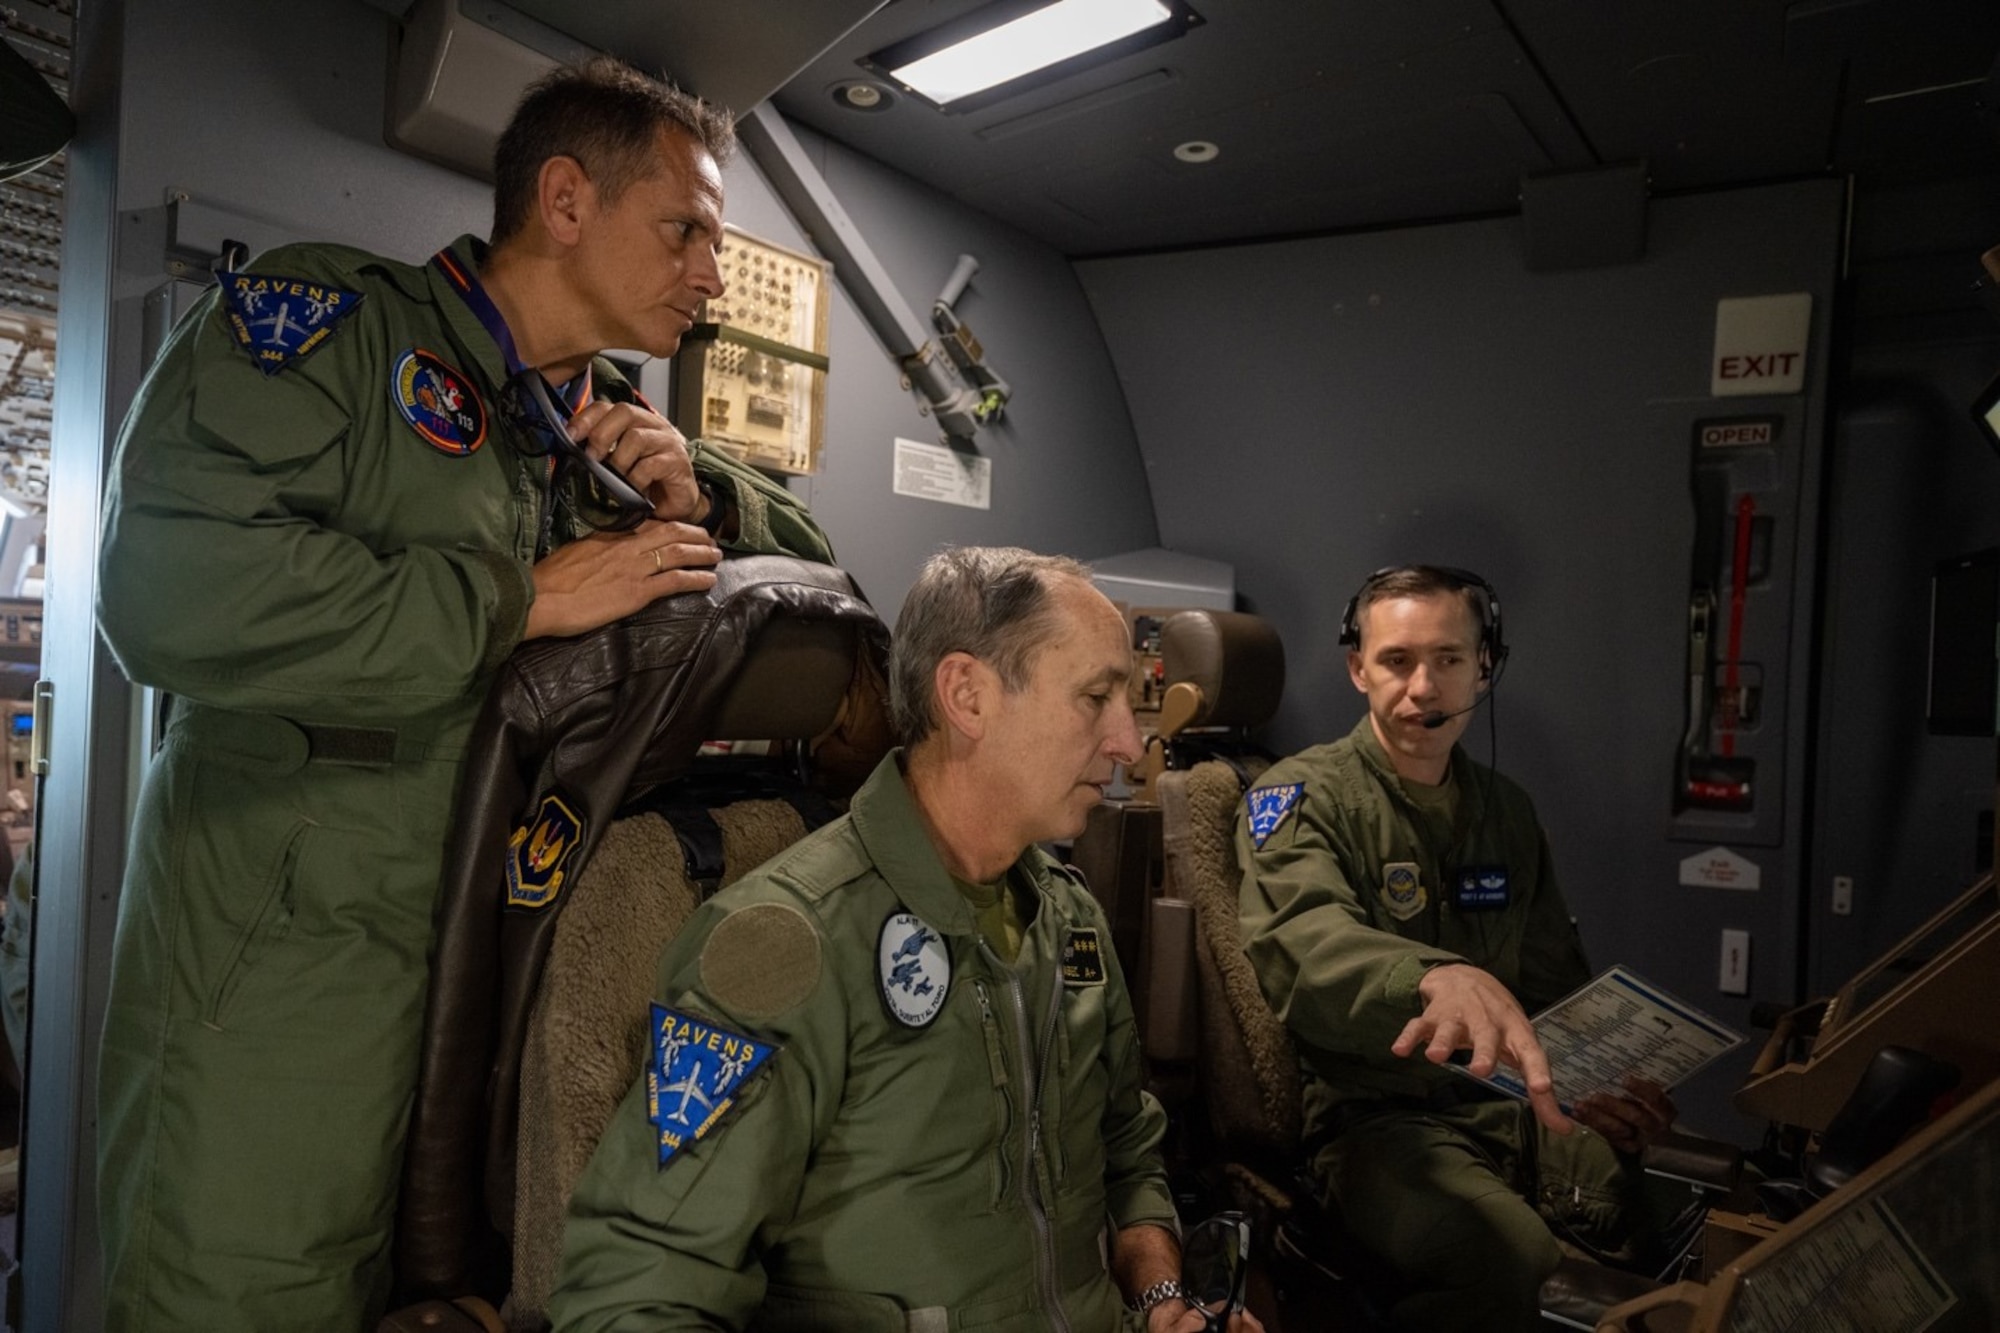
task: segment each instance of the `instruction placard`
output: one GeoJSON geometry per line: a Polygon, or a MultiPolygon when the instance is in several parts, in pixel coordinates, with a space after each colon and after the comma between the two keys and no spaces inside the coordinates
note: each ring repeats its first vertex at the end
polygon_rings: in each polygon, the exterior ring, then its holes
{"type": "Polygon", "coordinates": [[[1813,1333],[1832,1328],[1868,1329],[1875,1333],[1915,1333],[1929,1328],[1958,1303],[1956,1295],[1885,1202],[1874,1200],[1840,1214],[1745,1274],[1730,1327],[1750,1333],[1813,1333]]]}
{"type": "Polygon", "coordinates": [[[992,460],[973,454],[901,438],[895,438],[892,489],[895,494],[926,500],[990,510],[992,460]]]}

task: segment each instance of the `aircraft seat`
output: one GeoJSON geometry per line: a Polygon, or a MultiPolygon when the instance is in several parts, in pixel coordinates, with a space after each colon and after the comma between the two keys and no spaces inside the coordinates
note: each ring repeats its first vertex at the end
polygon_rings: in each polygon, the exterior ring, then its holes
{"type": "Polygon", "coordinates": [[[1160,907],[1164,861],[1157,784],[1160,774],[1208,758],[1223,758],[1247,780],[1268,765],[1269,758],[1248,739],[1247,730],[1269,719],[1283,694],[1284,650],[1274,628],[1259,616],[1193,609],[1169,616],[1161,627],[1159,644],[1164,686],[1156,725],[1146,739],[1145,757],[1126,775],[1135,789],[1130,800],[1099,804],[1070,851],[1111,923],[1114,946],[1132,989],[1147,1055],[1159,1063],[1191,1061],[1193,1050],[1192,918],[1184,903],[1160,907]],[[1152,974],[1156,958],[1164,971],[1156,980],[1152,974]]]}
{"type": "Polygon", "coordinates": [[[643,1022],[657,953],[698,902],[830,816],[886,751],[886,628],[843,571],[784,556],[726,558],[710,591],[665,599],[588,635],[524,644],[504,667],[480,720],[452,835],[395,1242],[397,1300],[408,1303],[383,1328],[535,1327],[553,1278],[566,1200],[611,1110],[643,1064],[643,1022]]]}
{"type": "MultiPolygon", "coordinates": [[[[1360,1262],[1357,1250],[1296,1183],[1302,1164],[1302,1076],[1291,1036],[1268,1005],[1241,943],[1237,903],[1241,874],[1234,851],[1234,818],[1243,790],[1236,771],[1220,761],[1204,761],[1187,770],[1169,770],[1158,779],[1166,860],[1166,892],[1157,909],[1192,913],[1194,1025],[1193,1039],[1173,1046],[1196,1046],[1200,1103],[1210,1138],[1218,1150],[1227,1205],[1247,1213],[1255,1227],[1262,1262],[1253,1259],[1253,1292],[1265,1298],[1253,1305],[1271,1333],[1291,1327],[1340,1327],[1323,1312],[1343,1308],[1348,1326],[1371,1327],[1382,1319],[1366,1292],[1346,1281],[1360,1262]],[[1293,1304],[1308,1315],[1287,1325],[1283,1310],[1293,1304]]],[[[1163,964],[1155,978],[1171,975],[1163,964]]]]}

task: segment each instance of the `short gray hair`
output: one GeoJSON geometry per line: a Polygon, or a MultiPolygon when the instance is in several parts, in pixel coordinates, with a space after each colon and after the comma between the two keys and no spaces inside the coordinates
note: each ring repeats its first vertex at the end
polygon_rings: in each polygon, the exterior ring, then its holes
{"type": "Polygon", "coordinates": [[[1055,634],[1057,615],[1052,583],[1060,577],[1088,581],[1090,569],[1070,557],[1044,555],[1013,547],[962,547],[945,549],[928,561],[904,601],[896,625],[890,664],[890,719],[899,743],[913,747],[939,726],[933,695],[937,666],[950,653],[962,651],[992,667],[1009,693],[1026,687],[1036,652],[1055,634]]]}

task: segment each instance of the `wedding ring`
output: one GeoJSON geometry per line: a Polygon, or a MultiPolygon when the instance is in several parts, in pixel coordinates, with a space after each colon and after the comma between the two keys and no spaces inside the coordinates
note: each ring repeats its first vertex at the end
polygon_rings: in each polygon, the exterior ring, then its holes
{"type": "Polygon", "coordinates": [[[660,548],[656,547],[651,550],[656,567],[656,573],[664,573],[664,565],[660,548]]]}

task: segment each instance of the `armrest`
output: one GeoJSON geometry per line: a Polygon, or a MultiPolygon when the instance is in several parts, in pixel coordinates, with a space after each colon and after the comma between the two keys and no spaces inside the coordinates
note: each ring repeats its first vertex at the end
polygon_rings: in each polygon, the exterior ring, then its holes
{"type": "Polygon", "coordinates": [[[1603,1314],[1597,1327],[1603,1333],[1681,1333],[1690,1328],[1706,1289],[1702,1283],[1682,1281],[1613,1307],[1603,1314]]]}
{"type": "Polygon", "coordinates": [[[1659,1289],[1659,1284],[1651,1279],[1565,1254],[1555,1273],[1541,1285],[1538,1300],[1544,1320],[1584,1329],[1594,1329],[1609,1309],[1649,1296],[1659,1289]]]}
{"type": "Polygon", "coordinates": [[[1195,953],[1195,912],[1193,903],[1175,898],[1153,898],[1148,904],[1147,964],[1143,975],[1146,992],[1141,1009],[1142,1047],[1147,1059],[1163,1062],[1187,1062],[1195,1059],[1198,1051],[1197,988],[1195,953]]]}
{"type": "Polygon", "coordinates": [[[1702,1137],[1671,1131],[1647,1147],[1642,1157],[1642,1166],[1646,1173],[1682,1181],[1696,1188],[1724,1192],[1735,1188],[1741,1174],[1744,1152],[1734,1145],[1702,1137]]]}

